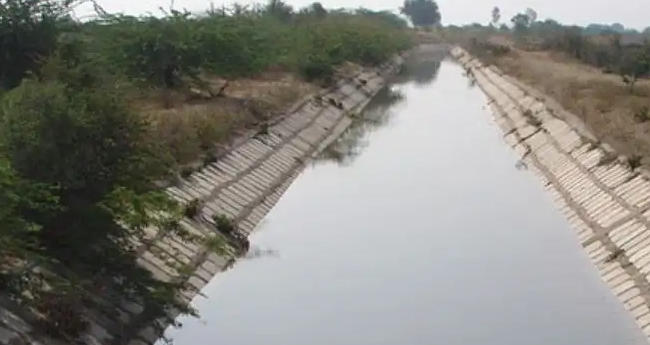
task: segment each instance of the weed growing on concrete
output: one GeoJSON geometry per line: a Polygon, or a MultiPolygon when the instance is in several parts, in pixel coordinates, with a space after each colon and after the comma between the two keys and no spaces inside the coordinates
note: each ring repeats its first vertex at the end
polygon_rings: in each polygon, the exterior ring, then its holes
{"type": "Polygon", "coordinates": [[[236,226],[232,219],[225,215],[219,214],[215,214],[212,218],[214,222],[217,229],[221,232],[225,234],[234,234],[236,231],[236,226]]]}
{"type": "Polygon", "coordinates": [[[609,165],[613,163],[617,160],[618,156],[616,154],[609,152],[605,152],[602,157],[598,160],[597,166],[605,166],[609,165]]]}
{"type": "Polygon", "coordinates": [[[624,254],[624,250],[620,248],[618,248],[615,250],[609,255],[605,258],[604,263],[610,263],[618,259],[619,258],[624,254]]]}
{"type": "Polygon", "coordinates": [[[204,160],[203,161],[203,167],[206,167],[217,162],[218,158],[216,154],[213,152],[208,152],[205,156],[204,160]]]}
{"type": "Polygon", "coordinates": [[[194,171],[194,169],[190,167],[183,167],[180,172],[180,176],[184,179],[186,179],[190,177],[194,171]]]}
{"type": "Polygon", "coordinates": [[[227,254],[227,243],[222,236],[218,235],[209,235],[204,239],[203,243],[206,249],[211,252],[221,255],[227,254]]]}
{"type": "Polygon", "coordinates": [[[521,114],[525,117],[528,124],[534,127],[540,127],[544,124],[543,123],[540,119],[535,116],[534,115],[530,109],[525,109],[521,114]]]}
{"type": "Polygon", "coordinates": [[[200,203],[201,203],[199,199],[194,199],[185,205],[184,212],[185,217],[192,219],[196,217],[198,214],[200,210],[200,203]]]}
{"type": "Polygon", "coordinates": [[[650,121],[650,109],[649,107],[645,105],[635,110],[633,115],[634,119],[637,123],[644,123],[650,121]]]}
{"type": "MultiPolygon", "coordinates": [[[[243,234],[239,232],[236,224],[233,219],[225,215],[215,214],[212,218],[215,224],[216,229],[220,232],[226,236],[227,240],[233,245],[237,252],[237,256],[241,256],[245,255],[248,251],[250,247],[250,243],[247,237],[243,234]]],[[[223,247],[221,243],[218,244],[222,247],[216,247],[221,248],[223,247]]]]}
{"type": "Polygon", "coordinates": [[[630,169],[630,170],[634,170],[639,167],[641,166],[642,160],[642,156],[638,155],[632,155],[627,158],[627,164],[630,169]]]}

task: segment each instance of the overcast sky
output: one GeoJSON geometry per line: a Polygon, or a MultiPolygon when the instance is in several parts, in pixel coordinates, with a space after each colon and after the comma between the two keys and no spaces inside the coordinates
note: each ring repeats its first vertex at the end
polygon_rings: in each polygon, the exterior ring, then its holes
{"type": "MultiPolygon", "coordinates": [[[[552,18],[563,23],[578,24],[582,25],[590,23],[621,23],[628,27],[641,29],[650,25],[650,0],[593,0],[589,1],[569,0],[438,0],[444,24],[460,24],[476,22],[488,23],[491,10],[495,5],[500,7],[502,12],[502,19],[508,19],[515,13],[530,7],[536,10],[540,19],[552,18]]],[[[157,12],[160,6],[169,8],[170,0],[97,0],[108,12],[124,12],[130,14],[142,14],[148,11],[157,12]]],[[[327,8],[337,8],[341,7],[352,8],[361,6],[377,10],[396,10],[403,2],[399,0],[321,0],[327,8]]],[[[210,0],[175,0],[175,8],[184,8],[193,11],[199,11],[209,7],[210,0]]],[[[315,0],[288,0],[287,2],[297,7],[308,5],[315,0]]],[[[214,0],[215,6],[226,5],[235,2],[231,0],[214,0]]],[[[237,1],[241,3],[249,3],[252,1],[237,1]]]]}

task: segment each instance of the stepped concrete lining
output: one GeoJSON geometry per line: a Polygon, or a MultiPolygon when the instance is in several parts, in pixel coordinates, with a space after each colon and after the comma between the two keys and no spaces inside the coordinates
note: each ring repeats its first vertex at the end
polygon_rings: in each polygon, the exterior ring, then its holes
{"type": "Polygon", "coordinates": [[[503,132],[504,141],[520,156],[519,167],[528,169],[539,179],[574,229],[579,240],[604,281],[632,315],[646,336],[650,338],[650,284],[648,278],[650,271],[650,185],[648,172],[640,168],[633,169],[624,157],[618,157],[610,146],[598,142],[577,117],[563,110],[560,105],[542,94],[518,81],[505,75],[494,67],[485,66],[462,49],[457,47],[452,50],[452,55],[463,65],[488,98],[494,121],[503,132]]]}
{"type": "MultiPolygon", "coordinates": [[[[183,204],[198,198],[201,202],[201,209],[198,215],[192,219],[184,219],[180,225],[194,234],[212,234],[217,231],[212,219],[213,215],[225,215],[234,220],[242,234],[248,236],[277,202],[292,182],[309,162],[334,141],[349,127],[353,120],[350,115],[361,111],[386,84],[387,77],[393,74],[404,62],[406,55],[402,54],[378,68],[361,70],[357,75],[341,79],[335,86],[322,93],[323,101],[318,101],[314,96],[299,102],[284,116],[269,125],[267,133],[247,137],[242,139],[214,163],[206,165],[177,184],[167,188],[167,193],[183,204]],[[341,102],[342,109],[328,102],[329,97],[341,102]]],[[[181,299],[188,304],[216,274],[228,268],[234,261],[234,253],[219,255],[208,250],[200,244],[189,243],[174,235],[151,229],[144,243],[137,243],[141,255],[140,264],[147,268],[158,278],[167,281],[186,281],[187,288],[182,294],[181,299]],[[179,264],[194,267],[190,275],[182,274],[176,268],[179,264]]],[[[153,327],[140,305],[124,303],[117,311],[119,316],[114,318],[90,312],[87,316],[92,325],[84,340],[87,344],[118,345],[126,344],[133,345],[153,344],[159,339],[160,331],[153,327]]],[[[34,329],[18,309],[9,307],[0,301],[5,308],[0,308],[0,344],[60,344],[55,341],[34,334],[34,329]]]]}

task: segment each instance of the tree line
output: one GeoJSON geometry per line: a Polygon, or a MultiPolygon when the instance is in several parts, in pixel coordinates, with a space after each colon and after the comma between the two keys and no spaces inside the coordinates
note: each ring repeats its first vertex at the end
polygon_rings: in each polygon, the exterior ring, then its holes
{"type": "MultiPolygon", "coordinates": [[[[190,241],[205,241],[186,232],[179,224],[185,210],[160,191],[157,182],[173,177],[178,166],[167,150],[151,134],[152,123],[133,106],[143,94],[152,90],[166,91],[184,89],[190,82],[199,84],[206,75],[217,75],[229,80],[256,75],[272,67],[297,74],[308,80],[328,82],[336,66],[346,61],[374,67],[411,45],[406,22],[392,12],[367,10],[327,10],[318,2],[298,10],[279,0],[250,7],[239,5],[210,9],[200,15],[171,9],[161,16],[133,16],[110,14],[97,7],[98,18],[81,23],[71,15],[76,3],[69,0],[0,0],[0,225],[0,292],[18,305],[32,310],[39,315],[48,334],[68,339],[75,338],[89,326],[81,316],[84,310],[101,308],[109,314],[123,298],[162,312],[174,308],[191,314],[192,309],[177,302],[175,297],[183,284],[158,280],[137,264],[139,245],[148,241],[147,229],[155,228],[174,233],[190,241]]],[[[219,91],[212,97],[224,97],[219,91]]]]}
{"type": "Polygon", "coordinates": [[[540,21],[536,11],[529,8],[524,11],[517,13],[511,18],[508,25],[501,21],[501,12],[499,7],[495,6],[492,11],[488,25],[483,25],[476,23],[463,28],[451,26],[447,29],[456,32],[460,31],[473,32],[472,48],[478,54],[488,53],[499,55],[507,54],[510,50],[507,46],[490,43],[485,39],[490,36],[499,35],[510,38],[520,48],[527,50],[552,50],[565,53],[571,57],[593,66],[600,68],[604,73],[612,73],[620,75],[621,79],[629,86],[630,92],[634,91],[635,84],[638,79],[648,77],[650,73],[650,30],[639,31],[627,29],[621,24],[604,25],[596,24],[590,24],[584,27],[575,25],[564,25],[552,19],[540,21]]]}

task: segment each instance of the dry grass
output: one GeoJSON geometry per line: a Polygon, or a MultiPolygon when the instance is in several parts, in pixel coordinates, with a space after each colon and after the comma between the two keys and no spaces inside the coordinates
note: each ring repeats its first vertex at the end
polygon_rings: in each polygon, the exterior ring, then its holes
{"type": "MultiPolygon", "coordinates": [[[[152,139],[157,143],[162,145],[179,165],[195,162],[200,156],[230,142],[235,137],[247,130],[255,127],[288,109],[294,102],[308,94],[316,92],[319,88],[287,74],[277,73],[269,73],[257,79],[243,79],[230,82],[223,97],[190,101],[185,94],[175,93],[171,95],[173,107],[169,109],[164,109],[160,92],[137,105],[141,113],[150,120],[152,127],[152,139]]],[[[210,89],[219,89],[214,86],[224,84],[214,79],[210,89]]]]}
{"type": "Polygon", "coordinates": [[[644,157],[643,164],[650,163],[650,122],[640,120],[639,113],[650,108],[650,81],[644,80],[638,82],[632,94],[618,75],[603,74],[601,71],[571,59],[559,53],[541,52],[532,52],[517,50],[496,60],[498,67],[508,74],[538,89],[556,100],[569,111],[580,117],[591,131],[602,141],[610,144],[623,155],[644,157]]]}

